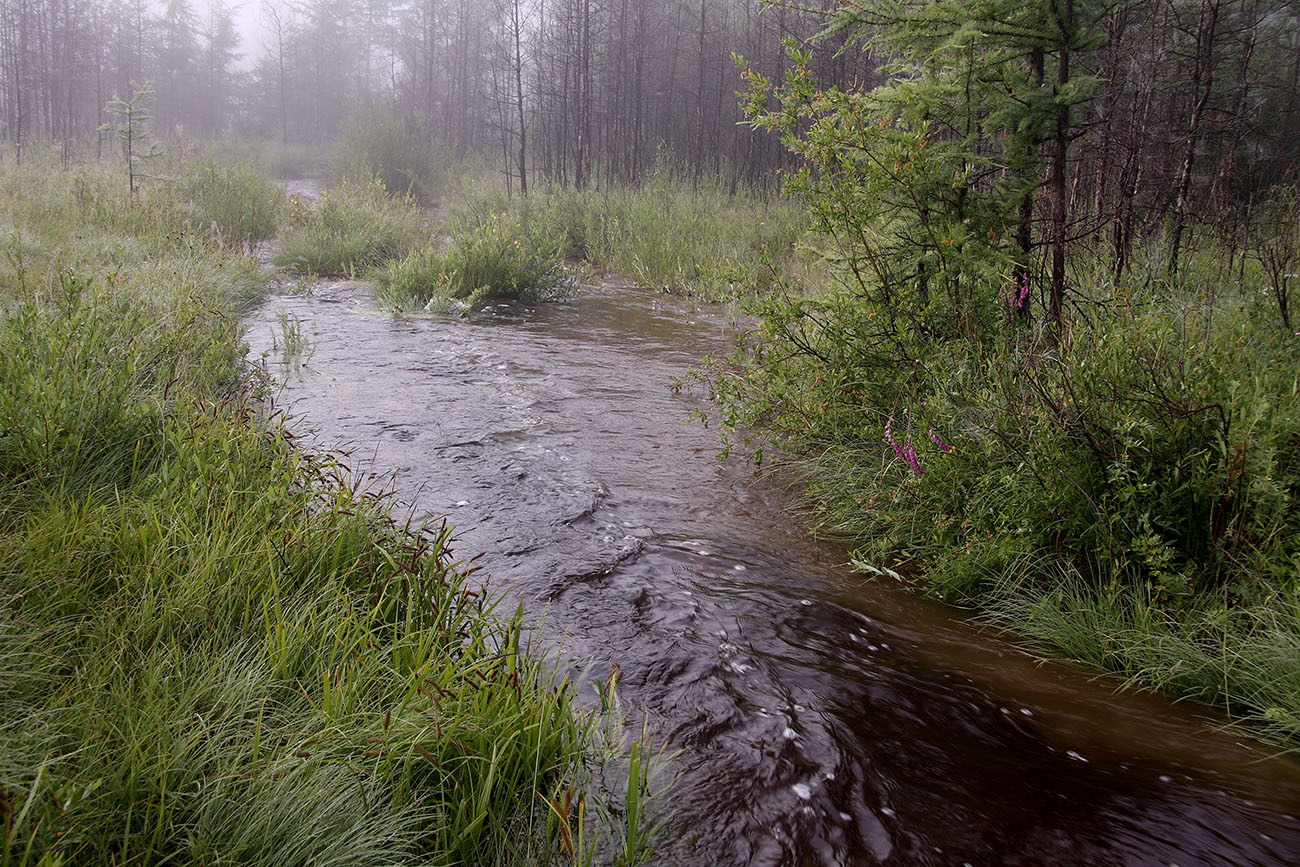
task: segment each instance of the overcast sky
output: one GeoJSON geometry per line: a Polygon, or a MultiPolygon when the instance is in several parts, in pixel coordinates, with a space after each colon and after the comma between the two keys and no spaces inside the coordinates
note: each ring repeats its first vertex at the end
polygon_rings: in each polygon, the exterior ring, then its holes
{"type": "MultiPolygon", "coordinates": [[[[232,4],[234,21],[240,37],[240,45],[239,50],[241,55],[238,65],[239,69],[251,69],[262,49],[263,15],[261,0],[243,0],[236,4],[232,4]]],[[[194,10],[201,20],[206,22],[210,9],[210,0],[190,0],[194,10]]]]}

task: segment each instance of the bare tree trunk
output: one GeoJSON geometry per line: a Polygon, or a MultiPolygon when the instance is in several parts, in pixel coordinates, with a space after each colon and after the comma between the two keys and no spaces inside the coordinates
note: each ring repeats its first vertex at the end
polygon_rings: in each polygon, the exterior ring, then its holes
{"type": "Polygon", "coordinates": [[[1173,275],[1176,270],[1187,217],[1187,203],[1194,160],[1202,119],[1212,91],[1214,78],[1213,51],[1221,0],[1203,0],[1197,38],[1197,51],[1192,81],[1194,100],[1185,138],[1184,150],[1176,187],[1177,195],[1174,209],[1172,233],[1168,251],[1167,273],[1173,275]]]}
{"type": "Polygon", "coordinates": [[[578,125],[575,158],[575,187],[581,191],[588,183],[590,171],[590,156],[588,152],[590,146],[591,62],[590,0],[580,0],[580,55],[578,91],[578,125]]]}
{"type": "Polygon", "coordinates": [[[705,48],[706,26],[706,0],[700,0],[700,8],[698,38],[698,53],[696,99],[696,119],[693,152],[693,185],[698,186],[703,159],[704,120],[705,48]]]}
{"type": "Polygon", "coordinates": [[[526,166],[527,146],[527,134],[525,116],[524,93],[522,83],[522,56],[521,41],[522,21],[519,0],[512,0],[512,25],[514,40],[514,75],[515,79],[517,116],[519,128],[518,155],[518,171],[521,195],[527,196],[527,170],[526,166]]]}

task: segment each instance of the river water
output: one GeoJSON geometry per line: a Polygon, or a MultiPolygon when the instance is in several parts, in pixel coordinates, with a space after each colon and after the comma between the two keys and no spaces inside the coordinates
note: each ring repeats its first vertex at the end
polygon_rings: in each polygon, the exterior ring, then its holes
{"type": "Polygon", "coordinates": [[[1039,662],[955,611],[847,571],[843,548],[812,538],[785,490],[740,460],[719,460],[716,433],[686,419],[700,398],[674,393],[669,384],[705,354],[726,350],[736,331],[726,312],[606,282],[560,304],[495,306],[464,319],[398,316],[378,311],[361,283],[322,283],[301,294],[273,295],[247,318],[249,351],[285,384],[278,403],[323,446],[351,452],[351,465],[383,477],[418,518],[446,515],[457,528],[457,556],[476,555],[508,610],[521,599],[552,652],[598,679],[620,666],[624,707],[643,710],[655,733],[681,752],[656,863],[703,865],[1290,865],[1300,863],[1300,764],[1249,749],[1188,708],[1151,696],[1116,693],[1114,683],[1069,667],[1039,662]],[[284,324],[309,342],[304,364],[285,362],[284,324]]]}

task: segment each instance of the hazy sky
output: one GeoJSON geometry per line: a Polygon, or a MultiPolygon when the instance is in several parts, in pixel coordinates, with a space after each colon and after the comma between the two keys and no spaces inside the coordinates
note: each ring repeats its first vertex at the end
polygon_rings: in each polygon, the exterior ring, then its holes
{"type": "MultiPolygon", "coordinates": [[[[240,38],[239,50],[241,55],[238,65],[242,69],[251,69],[262,49],[263,15],[261,0],[243,0],[238,3],[232,3],[233,16],[240,38]]],[[[194,11],[202,21],[206,21],[210,8],[210,0],[191,0],[194,11]]]]}

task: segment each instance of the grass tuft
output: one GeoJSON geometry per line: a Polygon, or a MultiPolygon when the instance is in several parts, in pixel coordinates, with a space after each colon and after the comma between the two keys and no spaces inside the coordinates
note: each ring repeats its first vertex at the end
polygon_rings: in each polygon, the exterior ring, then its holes
{"type": "Polygon", "coordinates": [[[491,300],[552,301],[574,293],[579,274],[566,266],[562,256],[563,238],[549,238],[528,232],[529,227],[517,218],[494,213],[468,220],[455,227],[449,244],[444,248],[426,244],[374,274],[381,302],[402,310],[443,309],[456,302],[472,307],[491,300]]]}
{"type": "Polygon", "coordinates": [[[288,228],[275,263],[296,272],[332,277],[341,276],[354,277],[402,257],[429,237],[428,228],[416,205],[408,198],[390,199],[381,180],[370,178],[364,180],[345,179],[337,188],[326,191],[318,205],[301,209],[298,221],[288,228]]]}

